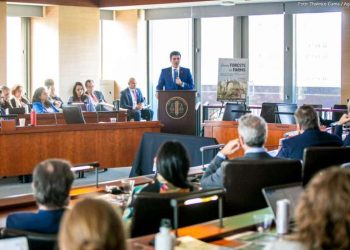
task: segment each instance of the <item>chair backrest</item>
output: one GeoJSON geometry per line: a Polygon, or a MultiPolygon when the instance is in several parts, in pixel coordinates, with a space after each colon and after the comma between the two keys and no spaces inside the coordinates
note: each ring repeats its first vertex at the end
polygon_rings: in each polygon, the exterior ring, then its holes
{"type": "Polygon", "coordinates": [[[260,116],[268,123],[275,123],[275,113],[277,110],[277,104],[279,103],[262,103],[262,106],[260,116]]]}
{"type": "Polygon", "coordinates": [[[296,104],[280,103],[278,104],[277,105],[277,112],[275,118],[276,123],[289,124],[296,124],[294,113],[297,109],[297,105],[296,104]]]}
{"type": "Polygon", "coordinates": [[[332,166],[338,165],[350,162],[350,147],[310,147],[304,149],[303,166],[303,185],[305,186],[317,172],[332,166]]]}
{"type": "Polygon", "coordinates": [[[120,109],[120,99],[117,99],[113,101],[113,105],[114,105],[116,111],[119,111],[120,109]]]}
{"type": "Polygon", "coordinates": [[[226,188],[226,192],[224,206],[224,215],[227,216],[234,215],[267,207],[267,204],[262,193],[262,188],[266,187],[286,184],[291,183],[301,182],[302,172],[301,162],[298,160],[274,159],[266,159],[252,160],[244,159],[238,160],[227,161],[223,162],[221,166],[225,168],[224,179],[224,187],[226,188]]]}
{"type": "Polygon", "coordinates": [[[246,113],[246,106],[245,104],[231,103],[226,103],[223,117],[222,121],[234,121],[237,119],[238,119],[246,113]],[[240,112],[241,111],[243,112],[240,112]]]}
{"type": "Polygon", "coordinates": [[[56,249],[57,239],[57,235],[47,234],[38,233],[20,230],[3,228],[1,231],[2,237],[9,237],[26,236],[28,241],[29,247],[30,250],[52,250],[56,249]]]}
{"type": "Polygon", "coordinates": [[[346,111],[347,109],[347,105],[339,104],[335,104],[333,107],[333,109],[342,109],[345,111],[343,112],[333,112],[332,115],[332,120],[334,121],[338,121],[344,113],[348,113],[346,111]]]}
{"type": "MultiPolygon", "coordinates": [[[[164,194],[143,192],[137,195],[134,202],[134,210],[131,227],[131,237],[136,237],[149,234],[157,233],[159,230],[161,219],[165,218],[170,219],[172,223],[172,227],[174,227],[173,208],[170,203],[171,199],[179,197],[198,195],[199,196],[211,190],[187,193],[174,193],[164,194]]],[[[188,206],[180,206],[178,212],[178,226],[182,227],[216,219],[218,219],[218,200],[214,200],[216,201],[195,204],[188,206]]]]}

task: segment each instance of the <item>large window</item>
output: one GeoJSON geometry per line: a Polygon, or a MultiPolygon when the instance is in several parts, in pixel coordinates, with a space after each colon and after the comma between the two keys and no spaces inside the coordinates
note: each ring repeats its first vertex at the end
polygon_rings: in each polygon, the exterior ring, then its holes
{"type": "Polygon", "coordinates": [[[265,15],[261,16],[250,16],[249,19],[249,98],[249,105],[259,105],[264,102],[279,102],[283,101],[284,63],[283,49],[284,45],[284,19],[283,15],[265,15]]]}
{"type": "Polygon", "coordinates": [[[102,79],[112,80],[113,79],[117,79],[117,75],[118,73],[116,69],[118,68],[118,55],[115,50],[115,48],[118,44],[118,36],[117,23],[113,20],[101,20],[101,53],[102,63],[101,61],[102,69],[102,79]]]}
{"type": "Polygon", "coordinates": [[[295,15],[296,53],[296,70],[297,100],[298,104],[321,104],[325,107],[329,107],[340,102],[341,70],[341,13],[318,13],[316,14],[299,14],[295,15]]]}
{"type": "Polygon", "coordinates": [[[157,101],[154,97],[156,88],[161,70],[162,68],[171,67],[169,56],[170,52],[175,50],[180,52],[182,56],[181,59],[181,65],[188,68],[192,68],[192,19],[173,19],[171,20],[158,20],[150,21],[149,44],[149,60],[150,70],[149,68],[150,76],[150,91],[151,93],[150,98],[156,111],[157,101]]]}
{"type": "Polygon", "coordinates": [[[25,78],[25,72],[23,40],[22,25],[22,17],[7,17],[7,86],[11,87],[16,84],[20,84],[26,87],[25,78]]]}
{"type": "Polygon", "coordinates": [[[217,99],[216,92],[217,88],[218,76],[218,58],[233,58],[233,17],[224,17],[220,18],[201,18],[201,49],[201,91],[202,103],[206,103],[215,104],[217,99]]]}

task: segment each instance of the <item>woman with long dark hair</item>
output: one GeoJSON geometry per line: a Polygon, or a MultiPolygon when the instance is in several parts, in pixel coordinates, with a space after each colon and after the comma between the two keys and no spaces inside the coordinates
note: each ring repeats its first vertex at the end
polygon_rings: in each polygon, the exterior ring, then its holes
{"type": "Polygon", "coordinates": [[[157,173],[155,179],[153,183],[145,187],[142,191],[151,192],[157,192],[161,193],[168,192],[187,192],[193,189],[192,185],[188,182],[187,177],[190,166],[190,162],[185,148],[181,143],[174,141],[168,141],[161,146],[157,154],[156,161],[156,165],[157,173]]]}
{"type": "Polygon", "coordinates": [[[69,98],[68,103],[68,104],[73,103],[84,103],[86,108],[86,111],[94,112],[96,111],[95,107],[92,102],[89,96],[85,94],[85,92],[83,84],[80,82],[76,82],[73,87],[72,96],[69,98]]]}
{"type": "Polygon", "coordinates": [[[32,100],[32,107],[36,112],[37,113],[52,113],[59,112],[59,111],[49,100],[48,94],[45,88],[43,87],[39,87],[39,88],[35,90],[32,100]]]}

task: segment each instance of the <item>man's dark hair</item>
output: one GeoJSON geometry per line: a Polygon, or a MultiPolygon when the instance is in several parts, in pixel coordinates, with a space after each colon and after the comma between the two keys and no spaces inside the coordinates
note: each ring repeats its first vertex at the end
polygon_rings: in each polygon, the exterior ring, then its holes
{"type": "Polygon", "coordinates": [[[168,141],[163,144],[160,148],[157,154],[157,170],[160,175],[166,180],[171,183],[175,186],[181,188],[192,188],[187,179],[188,172],[190,167],[190,162],[186,150],[182,144],[178,142],[174,141],[168,141]]]}
{"type": "Polygon", "coordinates": [[[170,59],[174,56],[180,56],[181,58],[181,53],[178,51],[172,51],[170,54],[170,59]]]}
{"type": "Polygon", "coordinates": [[[53,79],[46,79],[44,83],[44,85],[48,88],[54,85],[54,83],[53,79]]]}
{"type": "Polygon", "coordinates": [[[85,81],[85,87],[87,87],[88,83],[92,83],[93,81],[94,80],[89,79],[85,81]]]}
{"type": "Polygon", "coordinates": [[[313,107],[309,105],[303,105],[296,110],[294,115],[295,115],[296,122],[297,122],[302,130],[311,129],[319,129],[319,118],[317,113],[313,107]]]}
{"type": "Polygon", "coordinates": [[[68,200],[69,194],[74,178],[74,176],[71,170],[71,165],[68,161],[57,159],[50,159],[39,163],[35,168],[33,172],[33,181],[34,195],[38,204],[44,205],[50,208],[61,208],[68,205],[68,200]]]}

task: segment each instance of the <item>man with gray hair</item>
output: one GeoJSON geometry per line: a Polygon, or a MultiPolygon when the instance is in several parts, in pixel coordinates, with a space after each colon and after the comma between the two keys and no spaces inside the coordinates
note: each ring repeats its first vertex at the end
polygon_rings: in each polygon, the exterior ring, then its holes
{"type": "Polygon", "coordinates": [[[60,221],[65,209],[69,202],[69,194],[74,178],[74,176],[71,170],[71,165],[68,161],[57,159],[51,159],[39,163],[35,168],[33,174],[33,181],[32,186],[39,211],[35,213],[29,212],[23,212],[11,214],[7,217],[6,224],[7,228],[41,233],[54,234],[58,233],[60,221]]]}
{"type": "Polygon", "coordinates": [[[213,188],[218,188],[223,187],[223,182],[224,170],[221,164],[230,155],[234,153],[242,147],[245,153],[243,157],[235,158],[238,159],[274,159],[266,151],[264,145],[266,141],[267,135],[267,126],[265,120],[261,117],[249,114],[246,114],[239,119],[238,132],[238,139],[230,140],[217,155],[210,164],[206,170],[202,177],[201,184],[202,188],[206,189],[213,188]]]}

